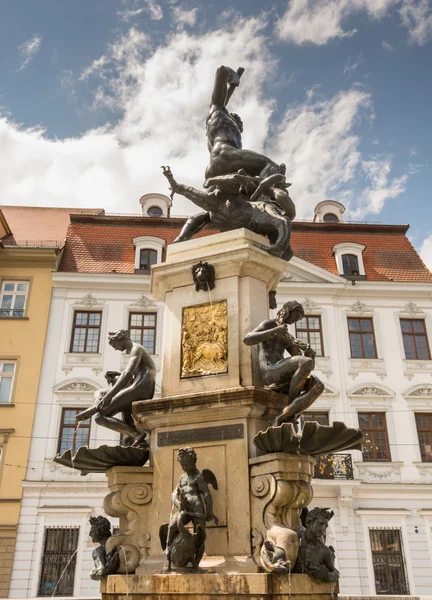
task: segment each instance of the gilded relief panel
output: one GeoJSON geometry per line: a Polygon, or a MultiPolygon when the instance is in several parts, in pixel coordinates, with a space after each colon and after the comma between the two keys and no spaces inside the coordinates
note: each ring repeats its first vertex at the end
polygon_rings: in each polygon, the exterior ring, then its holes
{"type": "Polygon", "coordinates": [[[182,339],[181,378],[227,373],[228,369],[228,313],[226,300],[216,303],[183,308],[182,339]]]}

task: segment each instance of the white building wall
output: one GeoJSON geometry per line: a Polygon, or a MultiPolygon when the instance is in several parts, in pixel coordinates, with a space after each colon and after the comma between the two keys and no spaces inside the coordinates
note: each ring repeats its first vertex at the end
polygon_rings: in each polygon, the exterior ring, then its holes
{"type": "MultiPolygon", "coordinates": [[[[308,314],[321,314],[325,356],[317,359],[316,372],[328,388],[312,407],[312,411],[329,411],[330,421],[342,420],[349,426],[358,427],[358,412],[384,411],[386,415],[392,462],[363,462],[360,451],[350,451],[355,466],[353,480],[314,480],[315,495],[312,505],[329,507],[336,512],[329,531],[329,541],[334,545],[341,574],[341,594],[375,594],[375,587],[368,527],[395,527],[401,529],[410,594],[429,594],[432,589],[432,463],[421,463],[414,412],[432,412],[432,361],[405,361],[399,317],[425,317],[428,338],[432,343],[432,285],[359,281],[354,284],[295,257],[287,266],[287,279],[278,287],[278,304],[295,299],[307,306],[308,314]],[[347,316],[373,317],[378,359],[350,359],[347,316]]],[[[102,503],[107,490],[104,476],[95,474],[82,477],[52,463],[57,447],[61,406],[88,406],[91,401],[91,392],[61,392],[62,385],[79,380],[100,387],[105,386],[104,372],[109,369],[122,370],[125,360],[107,344],[107,331],[128,327],[127,313],[143,295],[156,305],[146,309],[158,313],[156,362],[160,366],[163,306],[151,298],[149,291],[149,277],[144,275],[92,275],[57,273],[54,277],[53,299],[29,462],[11,584],[11,598],[22,598],[36,595],[40,569],[44,526],[80,523],[81,533],[75,581],[74,596],[98,596],[98,585],[89,579],[92,545],[88,539],[88,515],[102,513],[102,503]],[[72,356],[68,353],[71,333],[73,309],[85,302],[97,301],[91,308],[103,310],[100,357],[72,356]]],[[[118,437],[92,423],[90,446],[116,442],[118,437]]]]}

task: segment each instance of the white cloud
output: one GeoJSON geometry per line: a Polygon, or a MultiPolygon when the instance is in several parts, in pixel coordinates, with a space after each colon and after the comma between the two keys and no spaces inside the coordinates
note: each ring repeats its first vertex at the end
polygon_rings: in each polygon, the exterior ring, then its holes
{"type": "MultiPolygon", "coordinates": [[[[354,29],[348,30],[344,28],[344,23],[348,17],[355,13],[361,12],[366,13],[369,19],[376,20],[382,19],[393,9],[398,9],[403,26],[408,29],[410,42],[423,45],[432,39],[432,6],[430,0],[290,0],[286,11],[277,24],[277,32],[280,39],[297,44],[312,43],[318,45],[326,44],[329,40],[353,35],[357,31],[354,29]]],[[[387,42],[383,42],[382,46],[386,51],[394,48],[387,42]]]]}
{"type": "Polygon", "coordinates": [[[391,52],[395,49],[394,48],[391,44],[384,40],[383,40],[381,44],[381,47],[386,51],[391,52]]]}
{"type": "Polygon", "coordinates": [[[428,237],[425,238],[420,248],[419,252],[420,256],[428,268],[428,269],[432,271],[432,233],[430,233],[428,237]]]}
{"type": "Polygon", "coordinates": [[[161,6],[154,0],[144,0],[144,6],[140,6],[140,0],[123,0],[122,4],[126,6],[126,7],[116,11],[121,20],[125,22],[129,22],[143,13],[148,13],[152,20],[161,20],[163,17],[163,11],[161,6]]]}
{"type": "Polygon", "coordinates": [[[410,36],[410,42],[423,45],[432,40],[432,5],[430,0],[403,0],[400,12],[403,25],[408,28],[410,36]]]}
{"type": "Polygon", "coordinates": [[[367,160],[363,160],[361,166],[369,182],[360,196],[358,206],[354,214],[356,218],[364,216],[367,214],[379,214],[387,200],[395,198],[405,191],[408,178],[410,173],[407,172],[398,177],[391,177],[391,170],[392,156],[376,156],[367,160]]]}
{"type": "Polygon", "coordinates": [[[197,8],[194,8],[189,11],[181,9],[180,7],[173,7],[173,18],[176,23],[191,26],[191,27],[195,24],[196,20],[197,12],[197,8]]]}
{"type": "Polygon", "coordinates": [[[20,71],[27,67],[34,57],[38,52],[39,52],[43,37],[35,33],[30,39],[22,43],[18,48],[20,55],[24,59],[21,65],[17,71],[20,71]]]}
{"type": "MultiPolygon", "coordinates": [[[[358,89],[343,91],[328,99],[316,94],[316,88],[307,92],[304,104],[287,108],[279,126],[269,122],[276,103],[264,95],[264,89],[271,88],[277,64],[264,33],[262,19],[239,20],[224,28],[201,35],[191,35],[182,30],[170,36],[153,50],[145,34],[133,27],[109,46],[104,54],[83,71],[80,85],[97,82],[94,103],[116,109],[122,115],[117,124],[89,131],[80,136],[59,140],[48,139],[42,129],[22,129],[6,115],[0,121],[0,143],[5,150],[0,165],[0,196],[5,204],[59,205],[83,207],[100,206],[115,212],[139,212],[138,197],[150,191],[168,193],[167,185],[159,166],[169,164],[180,182],[201,187],[208,156],[206,148],[205,123],[215,70],[221,64],[247,68],[240,85],[229,106],[241,115],[245,125],[244,147],[266,153],[279,162],[285,162],[299,217],[310,217],[317,202],[329,196],[350,203],[353,211],[359,208],[357,198],[351,198],[348,189],[361,184],[364,178],[361,211],[375,210],[388,198],[394,197],[405,184],[390,177],[391,159],[363,156],[360,151],[360,138],[356,130],[359,118],[364,112],[369,119],[372,109],[370,95],[358,89]],[[375,165],[386,168],[386,178],[381,178],[375,165]]],[[[173,214],[187,214],[198,210],[189,202],[176,195],[173,214]]]]}
{"type": "Polygon", "coordinates": [[[277,31],[281,39],[298,44],[309,43],[320,45],[326,44],[330,39],[350,36],[356,33],[356,29],[348,30],[343,29],[343,22],[350,14],[361,11],[366,12],[371,19],[379,19],[383,17],[391,6],[395,4],[400,0],[318,0],[291,0],[285,13],[277,24],[277,31]]]}

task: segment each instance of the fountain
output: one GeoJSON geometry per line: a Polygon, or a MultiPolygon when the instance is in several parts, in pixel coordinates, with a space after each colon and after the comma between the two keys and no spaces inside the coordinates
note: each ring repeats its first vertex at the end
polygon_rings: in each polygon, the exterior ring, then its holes
{"type": "MultiPolygon", "coordinates": [[[[162,167],[173,193],[183,194],[205,210],[189,219],[175,243],[168,247],[166,262],[152,266],[151,289],[153,296],[165,303],[162,397],[154,399],[154,367],[142,347],[133,349],[129,366],[80,418],[87,418],[95,412],[97,422],[130,435],[131,446],[81,451],[55,459],[85,472],[106,470],[110,492],[103,503],[106,514],[120,519],[119,533],[110,536],[96,556],[103,600],[119,600],[126,596],[136,599],[209,600],[221,596],[235,600],[258,599],[336,600],[339,574],[335,568],[333,548],[325,546],[325,531],[333,513],[324,508],[306,509],[313,496],[312,479],[315,456],[345,449],[361,449],[362,433],[337,422],[328,427],[309,422],[299,431],[298,418],[322,393],[324,386],[314,374],[315,351],[290,334],[288,326],[303,317],[303,307],[295,301],[285,304],[274,319],[269,319],[269,301],[274,306],[276,288],[291,257],[290,234],[295,211],[285,177],[285,168],[263,155],[241,148],[242,123],[239,116],[228,112],[226,105],[245,70],[217,69],[207,127],[210,155],[203,191],[177,183],[169,167],[162,167]],[[212,236],[191,239],[202,227],[214,225],[221,232],[212,236]],[[120,406],[122,384],[136,390],[120,406]],[[115,408],[125,412],[124,424],[114,423],[115,408]],[[116,557],[100,566],[100,556],[116,557]]],[[[132,347],[126,331],[115,333],[110,343],[116,348],[132,347]]]]}

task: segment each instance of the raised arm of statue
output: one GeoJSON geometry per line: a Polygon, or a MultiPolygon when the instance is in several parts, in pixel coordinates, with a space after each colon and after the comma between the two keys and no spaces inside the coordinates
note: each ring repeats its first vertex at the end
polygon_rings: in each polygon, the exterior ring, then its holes
{"type": "Polygon", "coordinates": [[[225,66],[221,66],[216,71],[214,84],[211,101],[212,106],[224,107],[226,105],[228,89],[228,85],[239,86],[240,76],[232,69],[225,66]]]}

